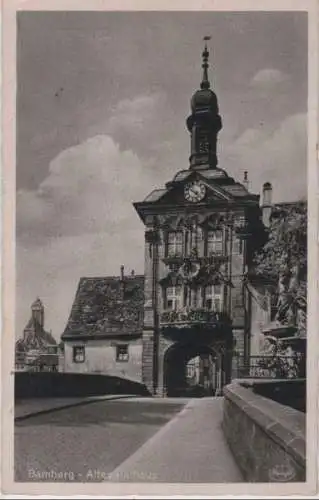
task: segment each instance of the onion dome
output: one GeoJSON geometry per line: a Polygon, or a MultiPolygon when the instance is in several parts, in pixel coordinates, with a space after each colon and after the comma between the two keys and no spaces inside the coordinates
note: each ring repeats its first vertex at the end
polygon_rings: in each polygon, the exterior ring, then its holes
{"type": "Polygon", "coordinates": [[[218,113],[218,109],[217,98],[216,94],[210,89],[210,83],[208,79],[208,71],[209,63],[208,65],[209,52],[206,44],[204,50],[202,54],[203,61],[202,65],[203,71],[203,75],[202,80],[200,85],[200,89],[195,92],[191,99],[191,106],[192,112],[205,108],[209,108],[216,113],[218,113]]]}

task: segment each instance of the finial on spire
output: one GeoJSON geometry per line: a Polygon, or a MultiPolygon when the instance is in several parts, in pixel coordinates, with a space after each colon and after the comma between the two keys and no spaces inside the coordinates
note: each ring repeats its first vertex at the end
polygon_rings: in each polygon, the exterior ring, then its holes
{"type": "Polygon", "coordinates": [[[210,87],[210,83],[208,79],[208,71],[209,63],[208,65],[209,52],[207,46],[207,41],[211,39],[211,36],[204,36],[203,39],[205,41],[205,45],[204,49],[202,53],[203,62],[202,64],[203,72],[203,76],[201,84],[201,89],[209,89],[210,87]]]}

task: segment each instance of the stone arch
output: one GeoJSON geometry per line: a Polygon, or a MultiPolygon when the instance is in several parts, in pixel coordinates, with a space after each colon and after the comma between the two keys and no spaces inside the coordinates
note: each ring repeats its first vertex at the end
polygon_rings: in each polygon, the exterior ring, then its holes
{"type": "Polygon", "coordinates": [[[176,342],[166,349],[164,356],[164,391],[166,395],[170,397],[185,396],[205,396],[214,395],[220,392],[225,380],[224,373],[224,353],[218,346],[210,345],[203,343],[194,343],[176,342]],[[200,360],[199,365],[199,383],[193,387],[189,385],[186,374],[186,370],[188,362],[198,356],[200,360]]]}

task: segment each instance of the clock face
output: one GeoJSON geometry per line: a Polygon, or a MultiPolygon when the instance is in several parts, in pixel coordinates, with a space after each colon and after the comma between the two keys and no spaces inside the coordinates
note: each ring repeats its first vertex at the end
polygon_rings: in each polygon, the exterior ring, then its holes
{"type": "Polygon", "coordinates": [[[202,200],[205,196],[206,192],[206,188],[204,184],[198,181],[194,181],[185,185],[184,190],[184,195],[186,200],[193,202],[198,202],[202,200]]]}

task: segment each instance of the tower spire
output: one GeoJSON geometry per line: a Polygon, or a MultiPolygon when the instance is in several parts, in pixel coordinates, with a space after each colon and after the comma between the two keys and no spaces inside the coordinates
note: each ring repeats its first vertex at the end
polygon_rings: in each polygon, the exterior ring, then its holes
{"type": "Polygon", "coordinates": [[[210,87],[210,83],[208,77],[208,61],[209,53],[206,42],[212,38],[206,35],[203,39],[205,43],[202,55],[203,60],[202,64],[203,72],[202,80],[200,84],[200,89],[196,90],[191,99],[191,114],[186,121],[187,127],[191,135],[191,144],[190,169],[201,169],[216,168],[217,164],[217,136],[222,127],[222,122],[219,111],[216,93],[210,87]]]}
{"type": "Polygon", "coordinates": [[[202,81],[200,85],[201,89],[209,89],[210,87],[210,83],[208,79],[208,71],[209,63],[208,65],[209,52],[207,46],[207,41],[211,39],[211,36],[204,36],[203,39],[205,43],[204,49],[202,53],[203,64],[202,62],[203,74],[202,81]]]}

